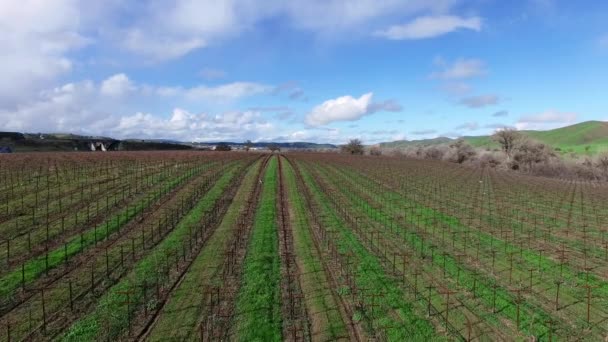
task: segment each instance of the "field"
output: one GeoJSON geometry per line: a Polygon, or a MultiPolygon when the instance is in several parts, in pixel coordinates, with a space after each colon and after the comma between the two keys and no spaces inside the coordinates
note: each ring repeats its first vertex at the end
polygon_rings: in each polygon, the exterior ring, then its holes
{"type": "Polygon", "coordinates": [[[131,152],[18,154],[0,156],[0,341],[96,341],[125,340],[150,341],[460,341],[602,341],[608,337],[608,184],[531,177],[441,162],[333,154],[297,153],[272,154],[180,151],[176,152],[131,152]]]}

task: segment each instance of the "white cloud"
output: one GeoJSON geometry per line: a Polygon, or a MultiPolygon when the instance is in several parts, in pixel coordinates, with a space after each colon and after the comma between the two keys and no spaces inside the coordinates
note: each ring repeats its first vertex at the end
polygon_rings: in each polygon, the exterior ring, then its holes
{"type": "Polygon", "coordinates": [[[205,101],[208,102],[221,103],[232,102],[242,98],[248,97],[271,92],[274,88],[268,85],[252,82],[233,82],[214,86],[200,85],[189,88],[177,87],[152,87],[148,86],[146,90],[163,97],[174,97],[183,99],[184,101],[197,102],[205,101]]]}
{"type": "Polygon", "coordinates": [[[431,78],[436,78],[446,80],[454,80],[469,79],[475,77],[482,76],[487,73],[484,62],[478,59],[458,59],[451,65],[446,63],[442,59],[438,59],[434,62],[443,68],[442,70],[431,74],[431,78]]]}
{"type": "MultiPolygon", "coordinates": [[[[62,86],[41,92],[37,98],[31,100],[27,103],[19,105],[16,109],[0,109],[0,115],[7,130],[31,132],[82,132],[89,130],[103,129],[105,122],[113,113],[108,101],[101,100],[99,87],[89,80],[76,83],[69,83],[62,86]]],[[[114,106],[119,105],[114,102],[114,106]]]]}
{"type": "Polygon", "coordinates": [[[372,102],[373,93],[370,92],[363,95],[357,99],[349,95],[340,97],[334,99],[328,100],[317,106],[306,116],[306,123],[312,126],[318,126],[337,121],[355,121],[368,114],[370,114],[370,106],[372,102]]]}
{"type": "Polygon", "coordinates": [[[576,122],[578,116],[576,113],[568,112],[560,112],[553,110],[548,110],[541,113],[525,115],[520,118],[514,126],[518,129],[545,129],[557,127],[561,125],[570,124],[576,122]]]}
{"type": "Polygon", "coordinates": [[[438,15],[436,16],[425,16],[419,17],[408,23],[401,25],[395,25],[383,30],[375,32],[375,35],[393,40],[410,40],[431,38],[443,35],[457,30],[464,29],[479,31],[481,30],[482,22],[481,18],[477,17],[464,18],[456,16],[446,15],[438,15]]]}
{"type": "Polygon", "coordinates": [[[0,4],[0,41],[2,45],[2,52],[0,56],[0,106],[7,107],[14,107],[19,103],[26,100],[34,93],[48,87],[55,78],[71,70],[74,62],[65,55],[87,44],[91,41],[79,34],[80,25],[79,16],[79,10],[75,2],[69,0],[43,1],[25,0],[23,1],[5,1],[0,4]]]}
{"type": "Polygon", "coordinates": [[[279,10],[285,13],[292,21],[295,27],[320,33],[334,32],[360,26],[377,18],[398,13],[402,15],[409,15],[425,11],[436,12],[444,12],[454,4],[456,0],[437,0],[433,1],[421,0],[352,0],[348,1],[338,0],[306,0],[280,1],[273,1],[279,5],[279,10]]]}
{"type": "MultiPolygon", "coordinates": [[[[162,61],[180,57],[194,50],[210,45],[217,41],[232,37],[255,27],[258,23],[271,18],[282,17],[293,28],[310,32],[320,35],[333,35],[350,30],[358,30],[379,18],[397,13],[408,15],[424,12],[439,13],[447,11],[457,0],[439,0],[435,1],[417,0],[353,0],[349,1],[337,0],[265,0],[263,7],[255,0],[161,0],[144,2],[125,14],[137,19],[130,26],[114,28],[125,49],[155,61],[162,61]]],[[[455,25],[471,25],[465,18],[463,22],[455,25]]]]}
{"type": "Polygon", "coordinates": [[[460,100],[459,103],[468,107],[473,108],[480,108],[488,106],[495,105],[499,103],[500,99],[497,95],[488,94],[490,95],[483,95],[467,97],[460,100]]]}
{"type": "Polygon", "coordinates": [[[146,87],[135,84],[124,74],[117,74],[97,84],[91,81],[84,81],[76,83],[68,83],[62,86],[41,92],[38,97],[14,109],[0,109],[0,115],[3,119],[5,129],[13,131],[32,132],[67,132],[96,135],[106,135],[118,138],[132,137],[145,138],[163,138],[183,140],[219,140],[252,138],[276,134],[274,125],[266,121],[260,111],[227,111],[214,115],[206,113],[194,114],[184,109],[175,108],[168,119],[161,115],[133,111],[129,103],[132,97],[144,101],[151,93],[147,93],[146,87]],[[131,96],[124,97],[125,91],[131,92],[131,96]]]}
{"type": "Polygon", "coordinates": [[[293,131],[281,136],[271,139],[274,141],[295,142],[300,141],[307,141],[323,143],[338,144],[342,144],[348,141],[348,137],[344,136],[340,130],[335,128],[309,128],[305,129],[293,131]]]}
{"type": "Polygon", "coordinates": [[[160,137],[185,141],[208,141],[254,139],[262,135],[268,135],[274,132],[275,127],[270,123],[264,120],[258,112],[247,111],[243,112],[237,111],[231,111],[215,115],[210,115],[205,113],[194,114],[180,108],[174,108],[171,117],[167,119],[147,113],[137,113],[133,115],[120,117],[116,125],[108,129],[114,136],[156,138],[160,137]]]}
{"type": "Polygon", "coordinates": [[[185,98],[192,101],[207,100],[222,102],[223,101],[233,101],[241,98],[270,92],[273,87],[262,84],[250,82],[236,82],[212,87],[206,86],[204,85],[191,88],[185,91],[185,98]]]}
{"type": "Polygon", "coordinates": [[[154,39],[150,39],[150,33],[143,32],[137,27],[126,32],[126,37],[123,43],[123,47],[132,52],[148,57],[153,61],[163,61],[180,57],[195,49],[203,47],[207,45],[205,41],[201,38],[194,37],[178,38],[171,35],[165,35],[161,33],[154,35],[154,39]]]}
{"type": "Polygon", "coordinates": [[[313,108],[311,112],[306,116],[305,120],[308,125],[315,126],[319,126],[338,121],[355,121],[367,115],[380,111],[384,111],[397,112],[402,110],[402,106],[394,100],[388,100],[380,102],[372,102],[373,94],[372,92],[361,95],[358,99],[348,95],[328,100],[313,108]]]}
{"type": "Polygon", "coordinates": [[[101,89],[100,87],[101,94],[109,96],[124,96],[131,92],[136,90],[136,88],[129,79],[124,73],[120,73],[112,76],[101,83],[101,89]]]}

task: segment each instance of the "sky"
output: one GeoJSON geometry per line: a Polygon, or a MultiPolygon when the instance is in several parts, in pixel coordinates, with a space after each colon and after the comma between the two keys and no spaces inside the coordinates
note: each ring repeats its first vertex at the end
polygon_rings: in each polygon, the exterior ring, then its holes
{"type": "Polygon", "coordinates": [[[305,141],[339,144],[356,137],[369,145],[384,141],[490,134],[501,126],[522,129],[549,129],[589,120],[608,120],[608,1],[511,0],[187,0],[122,1],[118,0],[0,0],[0,131],[41,132],[65,132],[121,138],[151,138],[187,141],[305,141]]]}

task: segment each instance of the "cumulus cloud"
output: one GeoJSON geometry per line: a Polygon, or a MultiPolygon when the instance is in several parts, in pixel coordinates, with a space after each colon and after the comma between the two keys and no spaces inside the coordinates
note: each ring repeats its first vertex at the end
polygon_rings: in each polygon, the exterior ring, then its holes
{"type": "Polygon", "coordinates": [[[431,78],[434,78],[446,80],[454,80],[469,79],[475,77],[486,75],[485,63],[478,59],[459,59],[450,65],[440,58],[435,61],[435,64],[439,65],[443,70],[431,73],[431,78]]]}
{"type": "Polygon", "coordinates": [[[72,70],[74,62],[67,54],[89,44],[91,40],[79,33],[81,26],[79,19],[79,9],[76,2],[68,0],[58,0],[56,1],[7,1],[0,3],[0,42],[2,42],[2,51],[0,58],[0,105],[14,107],[19,103],[29,98],[31,94],[47,88],[54,79],[72,70]]]}
{"type": "MultiPolygon", "coordinates": [[[[143,2],[127,14],[136,18],[135,23],[125,27],[118,27],[116,31],[121,32],[121,36],[125,37],[123,47],[130,51],[157,61],[162,61],[180,57],[194,50],[205,47],[217,41],[232,37],[252,28],[257,24],[270,18],[282,17],[294,29],[307,31],[322,35],[338,33],[365,25],[378,18],[398,12],[405,15],[426,11],[436,12],[448,10],[456,0],[427,1],[423,0],[404,1],[400,0],[353,0],[346,2],[339,0],[313,1],[303,0],[284,1],[280,0],[267,0],[262,7],[258,2],[250,0],[201,1],[193,0],[160,0],[143,2]]],[[[460,25],[471,25],[469,22],[460,25]]]]}
{"type": "Polygon", "coordinates": [[[310,128],[293,131],[270,140],[273,140],[271,141],[284,142],[311,141],[315,141],[324,143],[339,144],[345,143],[347,141],[347,137],[343,136],[342,132],[338,129],[334,128],[322,128],[318,127],[316,128],[310,128]]]}
{"type": "Polygon", "coordinates": [[[576,113],[568,112],[561,112],[553,110],[548,110],[541,113],[525,115],[523,116],[516,122],[515,127],[518,129],[545,129],[562,125],[569,124],[576,122],[578,116],[576,113]]]}
{"type": "Polygon", "coordinates": [[[479,31],[481,30],[482,22],[481,18],[477,17],[464,18],[450,15],[438,15],[436,16],[425,16],[419,17],[408,23],[401,25],[395,25],[383,30],[377,31],[374,35],[393,40],[411,40],[437,37],[457,30],[464,29],[479,31]]]}
{"type": "Polygon", "coordinates": [[[111,96],[124,96],[131,92],[136,90],[136,88],[131,81],[124,73],[120,73],[112,76],[102,82],[100,87],[101,94],[111,96]]]}
{"type": "Polygon", "coordinates": [[[213,87],[204,85],[198,86],[185,90],[183,93],[186,99],[195,101],[199,100],[224,101],[233,101],[240,98],[266,93],[272,90],[272,87],[267,85],[251,82],[235,82],[213,87]]]}
{"type": "Polygon", "coordinates": [[[480,108],[484,107],[498,104],[500,100],[498,96],[489,94],[491,95],[483,95],[467,97],[460,100],[459,103],[468,107],[473,108],[480,108]]]}
{"type": "Polygon", "coordinates": [[[213,141],[234,139],[253,138],[272,132],[274,126],[261,118],[260,113],[248,111],[243,112],[237,111],[231,111],[215,115],[211,115],[204,113],[194,114],[180,108],[175,108],[168,119],[150,114],[139,112],[133,115],[119,117],[116,126],[111,127],[106,130],[115,136],[154,138],[160,137],[188,141],[213,141]]]}
{"type": "Polygon", "coordinates": [[[262,111],[224,111],[214,115],[207,113],[195,114],[181,108],[175,108],[168,116],[133,110],[132,101],[136,100],[143,101],[154,95],[157,90],[149,86],[134,84],[125,74],[117,74],[97,83],[90,81],[70,83],[41,92],[37,97],[15,109],[0,108],[0,115],[3,119],[5,129],[13,131],[34,132],[69,132],[94,135],[107,135],[119,138],[130,137],[153,138],[167,138],[181,140],[217,140],[251,138],[262,136],[269,136],[274,132],[275,126],[262,117],[262,111]]]}
{"type": "Polygon", "coordinates": [[[305,120],[308,125],[315,126],[319,126],[338,121],[354,121],[358,120],[364,116],[380,111],[390,111],[394,112],[401,111],[403,107],[394,100],[388,100],[381,102],[372,102],[373,94],[372,92],[361,95],[358,99],[349,95],[340,97],[334,99],[328,100],[317,106],[307,115],[305,120]]]}
{"type": "MultiPolygon", "coordinates": [[[[339,0],[316,1],[302,0],[285,1],[279,0],[267,0],[262,7],[257,1],[249,0],[202,1],[196,0],[143,0],[126,4],[116,0],[101,1],[97,0],[86,1],[64,0],[47,1],[25,0],[21,2],[5,1],[0,6],[0,40],[4,49],[0,60],[0,105],[13,107],[40,91],[57,85],[56,80],[73,70],[80,62],[73,60],[73,53],[93,43],[104,48],[96,50],[103,56],[94,56],[86,63],[94,63],[102,60],[114,64],[114,56],[120,56],[120,60],[129,55],[137,57],[137,63],[161,62],[182,57],[191,52],[234,37],[255,27],[268,19],[281,18],[293,29],[311,32],[316,35],[332,35],[358,31],[366,31],[379,19],[398,13],[402,15],[414,15],[420,13],[445,13],[458,1],[452,0],[427,1],[423,0],[354,0],[346,2],[339,0]]],[[[224,76],[222,71],[209,69],[200,73],[205,79],[218,79],[224,76]]],[[[287,95],[293,99],[307,99],[301,89],[293,91],[287,95]]]]}
{"type": "Polygon", "coordinates": [[[99,85],[89,81],[84,81],[75,83],[68,83],[62,86],[43,91],[37,98],[21,105],[15,109],[0,109],[0,115],[3,119],[3,123],[7,130],[15,131],[44,132],[52,131],[67,132],[81,132],[98,130],[100,131],[106,128],[108,118],[112,116],[112,110],[121,104],[118,100],[103,101],[99,85]]]}
{"type": "Polygon", "coordinates": [[[370,92],[362,95],[358,99],[351,96],[350,95],[339,97],[335,99],[328,100],[317,106],[306,116],[306,123],[312,126],[318,126],[337,121],[355,121],[366,115],[370,114],[370,106],[372,102],[373,93],[370,92]]]}
{"type": "Polygon", "coordinates": [[[243,82],[239,81],[230,83],[222,84],[216,86],[200,85],[189,88],[177,87],[167,87],[161,86],[159,87],[147,86],[144,90],[163,97],[175,97],[180,98],[186,101],[195,102],[199,102],[204,101],[208,102],[221,103],[232,102],[242,98],[258,95],[271,92],[273,87],[268,85],[252,82],[243,82]]]}

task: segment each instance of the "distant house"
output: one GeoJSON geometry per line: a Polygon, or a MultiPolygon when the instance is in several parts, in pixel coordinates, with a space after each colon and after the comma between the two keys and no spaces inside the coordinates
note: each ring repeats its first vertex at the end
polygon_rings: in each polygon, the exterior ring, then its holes
{"type": "Polygon", "coordinates": [[[12,153],[12,149],[10,147],[4,146],[0,146],[0,153],[12,153]]]}

